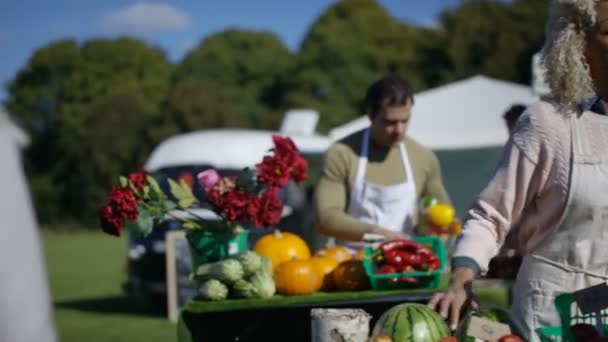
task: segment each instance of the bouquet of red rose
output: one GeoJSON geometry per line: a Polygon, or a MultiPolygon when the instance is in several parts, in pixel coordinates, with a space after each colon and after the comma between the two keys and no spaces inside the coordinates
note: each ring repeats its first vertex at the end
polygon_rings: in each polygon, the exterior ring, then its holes
{"type": "Polygon", "coordinates": [[[256,165],[256,170],[246,169],[242,171],[238,177],[220,177],[213,168],[202,172],[197,177],[200,185],[204,190],[208,202],[216,213],[220,215],[227,223],[235,223],[252,224],[256,226],[270,227],[276,225],[280,220],[283,209],[283,204],[279,197],[279,192],[292,179],[300,183],[307,178],[308,163],[300,155],[296,147],[291,139],[273,136],[274,147],[269,155],[265,156],[261,162],[256,165]]]}
{"type": "MultiPolygon", "coordinates": [[[[307,179],[308,163],[301,156],[297,148],[291,139],[274,135],[273,140],[274,146],[253,169],[247,168],[241,171],[239,175],[234,177],[222,177],[212,168],[197,174],[198,185],[202,187],[209,205],[226,222],[228,229],[243,224],[259,227],[272,227],[279,223],[283,209],[283,203],[279,197],[280,190],[292,180],[299,183],[307,179]]],[[[199,219],[190,209],[201,206],[190,187],[184,180],[178,183],[168,178],[171,193],[176,200],[172,200],[163,192],[155,179],[144,171],[140,170],[125,177],[121,176],[119,185],[114,186],[108,197],[108,202],[100,208],[100,220],[103,231],[111,235],[120,236],[125,227],[129,227],[136,235],[147,235],[169,215],[183,222],[183,227],[189,229],[202,229],[199,219]],[[194,220],[172,214],[177,209],[189,212],[194,220]]]]}

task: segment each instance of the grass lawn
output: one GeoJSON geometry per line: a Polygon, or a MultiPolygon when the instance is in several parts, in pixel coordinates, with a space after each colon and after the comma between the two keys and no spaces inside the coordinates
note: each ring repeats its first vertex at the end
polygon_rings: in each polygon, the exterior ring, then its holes
{"type": "Polygon", "coordinates": [[[44,231],[43,239],[54,305],[55,322],[62,342],[141,341],[176,341],[176,326],[168,321],[162,314],[155,314],[142,303],[123,297],[120,287],[125,275],[124,269],[127,242],[125,238],[118,239],[95,232],[57,232],[44,231]]]}
{"type": "MultiPolygon", "coordinates": [[[[116,239],[98,232],[74,231],[66,232],[44,231],[43,240],[54,305],[55,320],[62,342],[71,342],[144,341],[148,342],[161,341],[176,341],[176,325],[169,322],[162,313],[155,314],[143,303],[123,297],[120,287],[125,275],[124,269],[127,246],[126,238],[116,239]]],[[[506,306],[506,299],[503,289],[481,289],[477,292],[483,304],[494,306],[506,306]]]]}

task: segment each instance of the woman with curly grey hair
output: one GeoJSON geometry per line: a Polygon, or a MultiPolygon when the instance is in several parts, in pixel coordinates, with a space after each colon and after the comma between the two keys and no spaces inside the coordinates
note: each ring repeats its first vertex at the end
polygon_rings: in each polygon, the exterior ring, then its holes
{"type": "Polygon", "coordinates": [[[447,290],[434,296],[428,304],[455,326],[463,306],[470,301],[470,283],[478,274],[486,272],[490,259],[497,254],[511,227],[519,227],[514,232],[525,256],[514,286],[514,296],[510,314],[512,330],[527,341],[538,341],[537,327],[561,325],[554,303],[555,296],[560,293],[570,292],[608,281],[608,120],[605,101],[608,101],[608,0],[553,0],[551,4],[542,58],[546,71],[546,77],[552,93],[551,98],[529,106],[519,120],[503,152],[503,156],[489,182],[478,196],[468,213],[452,261],[451,283],[447,290]]]}

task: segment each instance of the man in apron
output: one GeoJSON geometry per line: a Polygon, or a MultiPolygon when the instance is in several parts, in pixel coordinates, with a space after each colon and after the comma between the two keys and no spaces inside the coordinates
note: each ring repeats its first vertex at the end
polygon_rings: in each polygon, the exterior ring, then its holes
{"type": "Polygon", "coordinates": [[[379,235],[388,238],[406,238],[413,233],[413,228],[417,221],[417,204],[420,198],[429,195],[437,197],[440,202],[451,203],[443,185],[438,161],[433,152],[425,148],[406,135],[414,99],[409,83],[400,77],[389,75],[370,85],[365,100],[365,108],[371,123],[369,127],[354,133],[335,143],[330,147],[326,155],[322,174],[315,190],[315,199],[316,227],[321,234],[335,239],[336,244],[343,245],[354,251],[363,246],[362,238],[367,234],[379,235]]]}

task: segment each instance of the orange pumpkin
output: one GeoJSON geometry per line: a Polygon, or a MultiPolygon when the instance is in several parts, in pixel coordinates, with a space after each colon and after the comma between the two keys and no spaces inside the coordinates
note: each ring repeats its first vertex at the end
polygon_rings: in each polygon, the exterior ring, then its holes
{"type": "Polygon", "coordinates": [[[348,260],[339,264],[333,271],[333,278],[335,286],[340,290],[350,291],[363,290],[368,289],[370,285],[369,279],[360,260],[348,260]]]}
{"type": "Polygon", "coordinates": [[[333,258],[327,257],[320,257],[316,256],[310,259],[316,268],[317,275],[322,279],[322,285],[321,290],[326,291],[330,290],[334,287],[332,271],[337,267],[339,263],[333,258]]]}
{"type": "Polygon", "coordinates": [[[297,259],[308,259],[311,257],[311,253],[310,249],[304,240],[297,235],[292,233],[275,230],[273,234],[268,234],[259,239],[254,246],[254,250],[257,254],[268,257],[272,263],[272,271],[280,264],[286,261],[297,259]]]}
{"type": "Polygon", "coordinates": [[[351,260],[352,256],[350,252],[344,247],[340,246],[336,246],[334,247],[330,247],[319,250],[315,255],[317,256],[324,257],[330,257],[335,259],[339,263],[347,260],[351,260]]]}
{"type": "Polygon", "coordinates": [[[322,279],[318,274],[317,268],[314,263],[309,260],[299,260],[295,259],[293,260],[284,262],[279,265],[274,272],[274,279],[277,292],[286,295],[305,295],[313,293],[319,290],[322,285],[322,279]]]}

